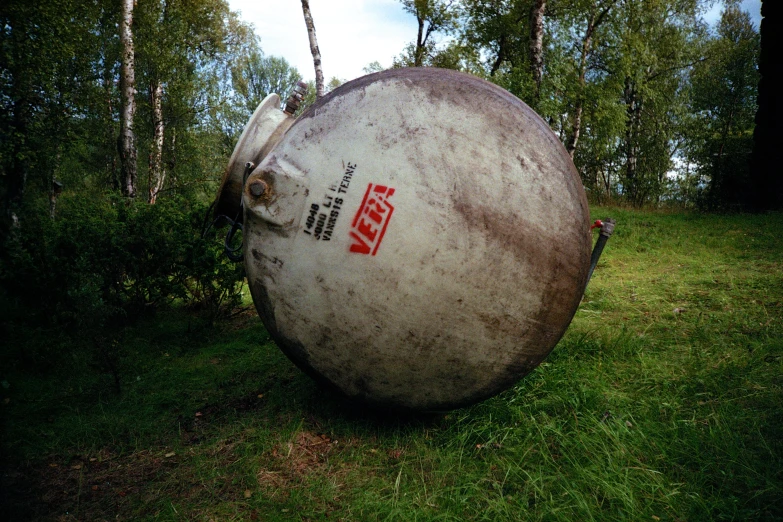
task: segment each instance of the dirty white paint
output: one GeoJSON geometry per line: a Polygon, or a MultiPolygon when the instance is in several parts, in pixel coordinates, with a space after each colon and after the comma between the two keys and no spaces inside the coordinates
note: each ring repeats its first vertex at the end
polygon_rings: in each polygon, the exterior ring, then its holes
{"type": "Polygon", "coordinates": [[[367,76],[340,87],[300,117],[254,171],[245,186],[245,263],[252,294],[262,319],[281,348],[300,367],[349,396],[373,403],[417,409],[445,409],[479,401],[508,388],[542,361],[564,333],[582,296],[590,258],[589,214],[581,183],[569,156],[545,123],[518,99],[494,85],[462,73],[433,69],[399,69],[367,76]],[[258,198],[247,187],[261,179],[268,189],[258,198]]]}
{"type": "Polygon", "coordinates": [[[219,190],[218,204],[215,210],[215,215],[222,215],[234,219],[239,212],[244,179],[245,167],[248,162],[258,165],[261,161],[278,142],[295,121],[293,117],[280,110],[281,100],[277,94],[270,94],[258,106],[243,130],[231,156],[219,190]]]}

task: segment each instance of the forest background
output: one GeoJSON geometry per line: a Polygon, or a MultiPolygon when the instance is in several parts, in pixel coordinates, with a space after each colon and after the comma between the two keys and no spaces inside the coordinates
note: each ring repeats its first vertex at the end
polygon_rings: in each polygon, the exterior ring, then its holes
{"type": "MultiPolygon", "coordinates": [[[[27,2],[10,0],[0,10],[0,217],[2,305],[4,324],[24,322],[82,328],[119,327],[131,318],[178,298],[215,312],[237,296],[242,272],[222,258],[214,237],[202,237],[202,221],[237,137],[256,106],[270,92],[287,96],[302,75],[282,57],[264,54],[258,35],[220,0],[165,0],[145,2],[27,2]]],[[[713,28],[702,17],[714,0],[405,0],[399,5],[417,21],[418,30],[392,66],[430,66],[462,70],[494,82],[521,98],[544,118],[572,156],[592,202],[705,210],[756,210],[780,206],[781,195],[762,168],[751,169],[758,102],[760,33],[736,1],[728,1],[713,28]]],[[[335,89],[343,80],[333,77],[325,89],[335,89]]],[[[367,65],[367,73],[382,69],[376,61],[367,65]]],[[[316,88],[303,105],[312,104],[316,88]]]]}

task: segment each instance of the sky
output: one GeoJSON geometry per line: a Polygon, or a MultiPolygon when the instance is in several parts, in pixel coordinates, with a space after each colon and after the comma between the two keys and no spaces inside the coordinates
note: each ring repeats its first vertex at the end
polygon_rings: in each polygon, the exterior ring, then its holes
{"type": "MultiPolygon", "coordinates": [[[[403,11],[399,0],[309,0],[322,59],[323,69],[327,81],[334,76],[345,82],[365,74],[363,70],[370,62],[379,61],[384,68],[390,66],[393,58],[399,54],[405,45],[415,39],[417,30],[416,19],[403,11]]],[[[300,0],[228,0],[231,10],[240,12],[243,20],[253,24],[261,40],[261,46],[266,55],[282,56],[308,80],[314,79],[314,72],[300,0]]],[[[742,8],[750,12],[753,21],[757,27],[760,21],[760,0],[742,0],[742,8]]],[[[720,15],[722,5],[719,1],[705,16],[713,24],[720,15]]]]}
{"type": "MultiPolygon", "coordinates": [[[[404,12],[398,0],[309,0],[322,60],[323,71],[327,81],[334,76],[345,81],[364,75],[363,68],[376,60],[386,67],[391,65],[393,57],[399,54],[405,45],[416,37],[417,25],[415,18],[404,12]]],[[[300,0],[229,0],[230,9],[240,11],[242,20],[253,24],[261,40],[261,47],[266,55],[282,56],[302,74],[306,80],[314,79],[314,70],[300,0]]]]}

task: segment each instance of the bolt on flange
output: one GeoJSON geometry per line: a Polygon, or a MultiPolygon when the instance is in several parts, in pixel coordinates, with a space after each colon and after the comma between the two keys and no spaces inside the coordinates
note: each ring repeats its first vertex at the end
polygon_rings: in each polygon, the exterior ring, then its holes
{"type": "Polygon", "coordinates": [[[249,192],[255,197],[261,197],[266,193],[268,188],[266,183],[261,180],[255,180],[249,184],[249,192]]]}
{"type": "Polygon", "coordinates": [[[284,112],[292,116],[299,108],[303,99],[307,92],[308,88],[307,84],[303,81],[299,81],[294,88],[293,91],[286,102],[284,112]]]}

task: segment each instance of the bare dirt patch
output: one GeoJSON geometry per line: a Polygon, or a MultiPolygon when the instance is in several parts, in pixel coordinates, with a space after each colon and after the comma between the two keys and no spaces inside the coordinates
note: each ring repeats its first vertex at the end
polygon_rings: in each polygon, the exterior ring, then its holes
{"type": "Polygon", "coordinates": [[[144,498],[150,485],[159,481],[161,476],[177,466],[177,458],[173,452],[144,450],[120,457],[107,450],[102,450],[93,456],[75,456],[71,458],[53,457],[40,463],[4,471],[5,485],[14,491],[13,498],[9,498],[10,520],[106,520],[118,518],[124,510],[140,498],[144,498]]]}

